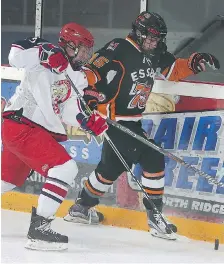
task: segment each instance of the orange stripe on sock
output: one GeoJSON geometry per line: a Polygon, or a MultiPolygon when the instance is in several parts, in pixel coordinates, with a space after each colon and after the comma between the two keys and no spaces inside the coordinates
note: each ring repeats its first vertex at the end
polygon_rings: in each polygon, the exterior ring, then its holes
{"type": "Polygon", "coordinates": [[[163,195],[164,194],[164,190],[155,191],[146,189],[144,189],[148,194],[157,195],[163,195]]]}
{"type": "Polygon", "coordinates": [[[108,180],[104,178],[99,174],[97,172],[97,175],[100,180],[101,181],[107,184],[111,184],[114,182],[109,180],[108,180]]]}
{"type": "Polygon", "coordinates": [[[98,192],[91,187],[87,181],[85,183],[86,188],[90,191],[88,192],[90,192],[94,194],[95,195],[99,196],[103,196],[105,194],[103,193],[98,192]]]}
{"type": "Polygon", "coordinates": [[[164,174],[164,171],[159,172],[155,173],[151,173],[144,171],[143,172],[143,173],[146,178],[149,177],[159,177],[164,176],[165,172],[164,174]]]}

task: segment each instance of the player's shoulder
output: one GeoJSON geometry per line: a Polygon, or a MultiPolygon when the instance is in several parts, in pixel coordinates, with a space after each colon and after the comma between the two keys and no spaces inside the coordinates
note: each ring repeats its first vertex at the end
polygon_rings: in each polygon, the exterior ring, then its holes
{"type": "Polygon", "coordinates": [[[118,51],[125,47],[127,44],[125,39],[121,38],[115,38],[113,39],[107,43],[104,47],[104,49],[114,51],[118,51]]]}
{"type": "Polygon", "coordinates": [[[45,43],[50,43],[46,40],[38,37],[28,37],[22,40],[19,40],[15,41],[12,43],[12,47],[16,47],[22,49],[27,49],[31,48],[36,47],[45,43]]]}
{"type": "Polygon", "coordinates": [[[163,53],[162,53],[160,57],[160,61],[164,62],[162,61],[164,61],[172,63],[176,60],[175,56],[171,53],[167,51],[163,53]]]}
{"type": "Polygon", "coordinates": [[[167,51],[163,53],[162,53],[159,60],[159,67],[162,69],[164,69],[171,66],[176,60],[176,57],[171,53],[167,51]]]}

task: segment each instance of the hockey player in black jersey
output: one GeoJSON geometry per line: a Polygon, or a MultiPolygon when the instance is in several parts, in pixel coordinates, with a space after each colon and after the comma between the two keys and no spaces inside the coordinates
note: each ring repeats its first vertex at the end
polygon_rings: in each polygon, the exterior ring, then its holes
{"type": "MultiPolygon", "coordinates": [[[[176,58],[167,51],[167,47],[165,43],[167,32],[167,27],[162,17],[156,13],[146,12],[142,12],[136,19],[132,26],[132,32],[124,39],[114,39],[107,44],[95,53],[88,66],[92,73],[89,77],[89,87],[85,89],[84,98],[92,110],[97,109],[102,113],[117,121],[137,134],[145,137],[145,133],[141,125],[141,114],[144,112],[148,98],[153,88],[156,72],[160,71],[168,81],[178,81],[187,77],[205,70],[205,63],[214,69],[219,69],[219,62],[213,55],[205,53],[194,53],[188,59],[176,58]]],[[[108,135],[125,159],[130,167],[134,164],[138,163],[143,167],[142,185],[161,213],[163,205],[162,200],[164,189],[164,172],[165,164],[163,155],[115,128],[110,126],[107,132],[108,135]]],[[[91,208],[99,203],[99,199],[109,188],[118,177],[126,170],[123,165],[110,146],[107,141],[104,140],[101,160],[96,169],[85,182],[82,190],[75,204],[69,209],[69,213],[64,219],[67,221],[93,223],[98,223],[99,219],[98,215],[92,213],[91,208]]],[[[146,208],[148,220],[152,235],[167,239],[174,239],[173,235],[167,234],[166,229],[148,203],[146,198],[143,198],[143,202],[146,208]]],[[[83,113],[81,125],[85,129],[85,117],[83,113]]],[[[175,233],[177,230],[176,226],[170,223],[171,228],[175,233]]]]}

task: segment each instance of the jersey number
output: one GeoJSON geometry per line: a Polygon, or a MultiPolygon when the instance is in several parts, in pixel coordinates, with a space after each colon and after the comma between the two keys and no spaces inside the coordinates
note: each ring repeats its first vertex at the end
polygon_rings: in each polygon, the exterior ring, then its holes
{"type": "Polygon", "coordinates": [[[110,61],[106,58],[107,57],[101,56],[100,57],[96,59],[93,63],[93,65],[94,65],[98,68],[100,68],[104,65],[110,61]]]}
{"type": "Polygon", "coordinates": [[[128,108],[131,109],[137,108],[141,109],[145,108],[146,104],[146,103],[151,92],[151,86],[147,86],[146,84],[138,83],[134,83],[131,90],[129,94],[134,96],[131,100],[128,105],[128,108]]]}

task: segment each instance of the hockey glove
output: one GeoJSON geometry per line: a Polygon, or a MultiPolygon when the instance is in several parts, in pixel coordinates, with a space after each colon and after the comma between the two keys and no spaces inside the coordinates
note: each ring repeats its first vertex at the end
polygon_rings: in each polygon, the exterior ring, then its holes
{"type": "MultiPolygon", "coordinates": [[[[99,94],[95,88],[94,86],[88,86],[87,88],[83,89],[84,94],[83,97],[83,98],[88,105],[91,110],[91,111],[96,110],[97,110],[97,106],[99,101],[99,94]]],[[[81,109],[82,107],[83,111],[85,111],[85,107],[83,106],[82,102],[80,102],[81,106],[81,109]]]]}
{"type": "Polygon", "coordinates": [[[98,113],[93,113],[89,116],[88,117],[83,114],[84,113],[79,113],[76,117],[76,118],[80,125],[82,129],[83,129],[87,132],[94,135],[94,136],[98,136],[104,133],[108,128],[108,126],[105,119],[101,117],[98,113]]]}
{"type": "Polygon", "coordinates": [[[40,46],[39,47],[39,52],[40,64],[46,68],[51,70],[51,72],[58,74],[63,73],[61,72],[65,71],[68,66],[69,63],[64,54],[62,50],[54,45],[49,43],[50,44],[44,44],[40,46]]]}
{"type": "Polygon", "coordinates": [[[188,65],[191,70],[196,74],[206,70],[205,65],[206,64],[214,70],[216,70],[220,68],[220,64],[217,58],[214,56],[208,53],[193,53],[190,57],[188,61],[188,65]]]}

